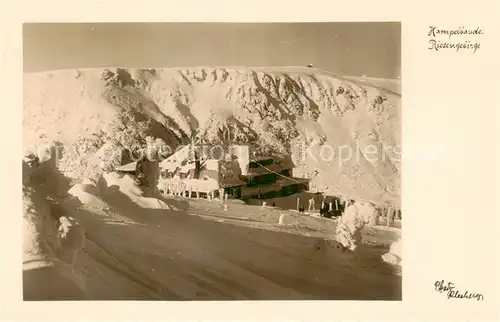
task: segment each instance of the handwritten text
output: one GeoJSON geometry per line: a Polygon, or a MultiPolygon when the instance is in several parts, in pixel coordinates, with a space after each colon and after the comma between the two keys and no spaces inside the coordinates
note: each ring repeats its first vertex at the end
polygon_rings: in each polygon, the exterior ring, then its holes
{"type": "Polygon", "coordinates": [[[475,54],[481,47],[481,43],[478,41],[472,41],[473,37],[478,37],[483,35],[484,31],[479,27],[468,29],[463,26],[457,28],[447,29],[440,28],[431,25],[428,32],[429,42],[428,50],[438,51],[445,49],[455,50],[456,52],[468,50],[475,54]]]}
{"type": "Polygon", "coordinates": [[[445,293],[448,299],[456,298],[457,299],[475,299],[478,301],[484,301],[484,296],[479,293],[472,293],[468,291],[462,292],[457,289],[456,288],[453,282],[446,282],[443,280],[440,281],[436,281],[434,284],[435,291],[441,293],[445,293]]]}

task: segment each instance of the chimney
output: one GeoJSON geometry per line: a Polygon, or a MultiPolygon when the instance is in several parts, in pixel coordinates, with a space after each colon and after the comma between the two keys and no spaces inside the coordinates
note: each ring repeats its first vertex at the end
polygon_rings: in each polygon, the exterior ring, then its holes
{"type": "Polygon", "coordinates": [[[233,145],[233,153],[237,158],[238,163],[241,170],[241,175],[246,175],[248,172],[249,162],[250,164],[249,146],[247,145],[233,145]]]}

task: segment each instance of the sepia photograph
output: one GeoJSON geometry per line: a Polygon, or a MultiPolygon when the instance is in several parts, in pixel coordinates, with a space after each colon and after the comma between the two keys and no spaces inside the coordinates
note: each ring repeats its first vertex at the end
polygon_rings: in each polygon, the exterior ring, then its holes
{"type": "Polygon", "coordinates": [[[401,22],[196,23],[23,23],[22,199],[23,205],[23,245],[22,284],[23,301],[256,301],[265,300],[402,301],[402,166],[401,22]]]}

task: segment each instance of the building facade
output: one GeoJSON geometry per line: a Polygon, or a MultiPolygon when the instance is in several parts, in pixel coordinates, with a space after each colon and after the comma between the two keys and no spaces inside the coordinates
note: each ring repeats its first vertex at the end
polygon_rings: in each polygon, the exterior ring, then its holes
{"type": "Polygon", "coordinates": [[[294,166],[289,155],[275,155],[264,157],[252,157],[248,146],[242,145],[229,145],[225,147],[205,145],[201,146],[187,146],[177,152],[167,159],[160,163],[161,174],[160,189],[167,193],[169,192],[169,186],[176,185],[181,191],[186,190],[192,191],[197,190],[204,194],[220,195],[225,193],[237,199],[254,198],[263,198],[284,196],[308,189],[308,180],[303,178],[294,178],[292,174],[294,166]],[[211,186],[202,183],[208,180],[213,183],[211,186]]]}

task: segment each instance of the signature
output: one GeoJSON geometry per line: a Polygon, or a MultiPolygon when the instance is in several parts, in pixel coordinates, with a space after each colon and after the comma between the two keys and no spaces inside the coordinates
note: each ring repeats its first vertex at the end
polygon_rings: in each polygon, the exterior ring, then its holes
{"type": "Polygon", "coordinates": [[[443,280],[439,281],[436,281],[434,284],[435,291],[441,293],[445,293],[448,299],[456,298],[457,299],[475,299],[478,301],[484,301],[484,296],[480,293],[473,293],[466,290],[462,292],[456,288],[454,282],[446,282],[443,280]]]}

